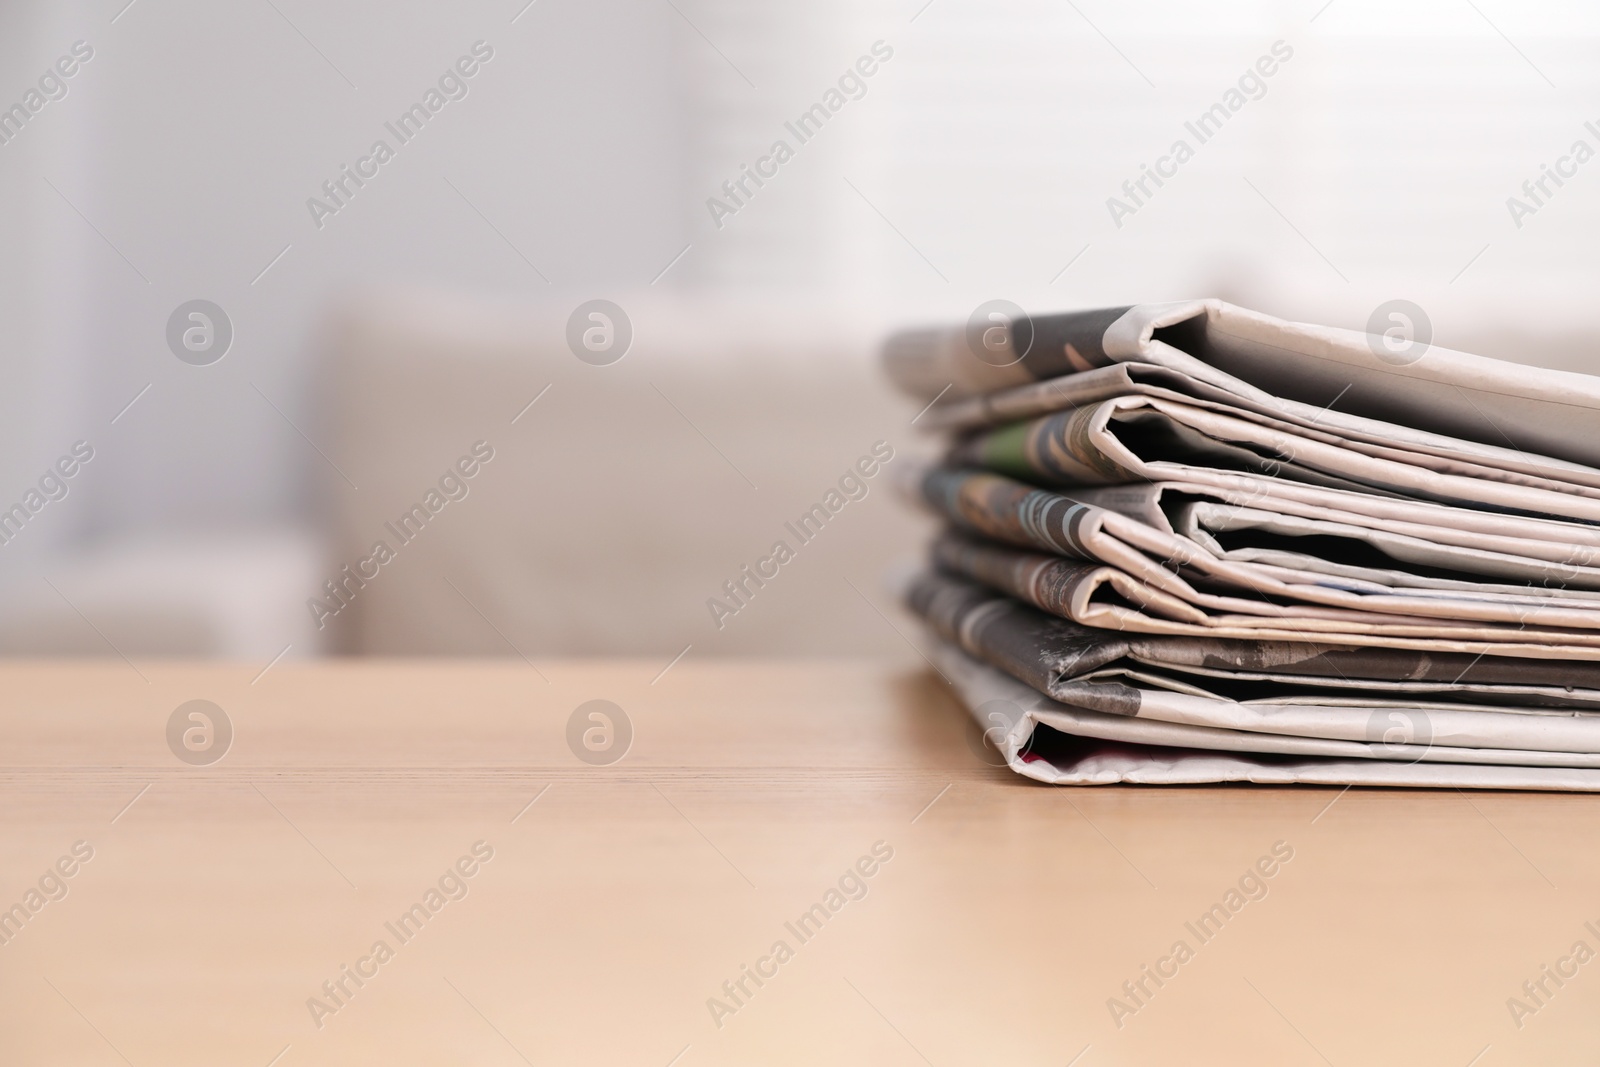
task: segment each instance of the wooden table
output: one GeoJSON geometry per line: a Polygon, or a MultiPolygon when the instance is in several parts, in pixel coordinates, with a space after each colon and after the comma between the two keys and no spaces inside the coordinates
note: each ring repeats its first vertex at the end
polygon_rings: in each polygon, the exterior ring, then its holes
{"type": "Polygon", "coordinates": [[[13,1065],[613,1064],[1136,1064],[1592,1064],[1600,1047],[1600,963],[1569,958],[1574,941],[1600,951],[1600,798],[1242,787],[1061,789],[1035,785],[983,762],[966,720],[935,675],[864,662],[697,662],[691,655],[654,682],[660,663],[361,662],[253,667],[37,663],[0,667],[4,705],[0,909],[22,902],[42,879],[51,893],[0,949],[0,1064],[13,1065]],[[569,717],[592,699],[615,701],[633,725],[631,749],[609,766],[582,762],[566,742],[569,717]],[[211,764],[181,762],[166,740],[173,710],[198,698],[223,708],[235,732],[227,754],[211,764]],[[1573,974],[1536,1001],[1522,989],[1547,964],[1573,974]],[[1248,879],[1232,914],[1226,894],[1281,842],[1271,878],[1248,879]]]}

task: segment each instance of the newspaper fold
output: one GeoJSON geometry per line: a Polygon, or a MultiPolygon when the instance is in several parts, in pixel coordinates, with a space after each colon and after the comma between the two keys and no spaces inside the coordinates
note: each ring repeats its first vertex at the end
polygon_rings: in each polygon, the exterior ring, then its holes
{"type": "MultiPolygon", "coordinates": [[[[1100,667],[1055,675],[1043,686],[1026,659],[1058,659],[1063,645],[1080,652],[1097,652],[1094,635],[1054,632],[1026,616],[1027,609],[991,595],[985,600],[954,587],[931,591],[920,581],[908,600],[932,630],[980,660],[1027,683],[1055,701],[1097,713],[1259,734],[1349,742],[1343,753],[1351,757],[1600,768],[1600,713],[1554,705],[1563,701],[1556,687],[1545,687],[1546,707],[1447,700],[1457,692],[1442,686],[1433,700],[1363,701],[1347,692],[1319,691],[1316,677],[1253,687],[1259,695],[1240,700],[1184,682],[1179,671],[1150,670],[1131,657],[1105,658],[1100,667]],[[965,601],[953,611],[951,600],[965,601]]],[[[1493,700],[1496,687],[1479,685],[1477,700],[1493,700]]],[[[1219,691],[1228,678],[1218,673],[1207,682],[1219,691]]]]}
{"type": "Polygon", "coordinates": [[[891,336],[885,343],[884,364],[893,382],[925,403],[942,393],[952,401],[1129,362],[1172,371],[1227,396],[1288,419],[1295,415],[1333,430],[1353,430],[1361,419],[1376,419],[1417,432],[1432,433],[1600,467],[1600,377],[1531,367],[1414,342],[1397,351],[1383,339],[1359,331],[1290,322],[1210,299],[1024,317],[1007,325],[1001,352],[987,347],[990,332],[958,327],[910,330],[891,336]]]}
{"type": "Polygon", "coordinates": [[[1105,565],[1097,568],[1017,552],[968,538],[942,537],[934,551],[943,566],[1005,589],[1036,605],[1092,625],[1139,629],[1172,623],[1217,627],[1276,627],[1370,635],[1376,643],[1384,635],[1525,643],[1535,634],[1542,642],[1595,647],[1600,625],[1600,596],[1592,589],[1471,580],[1472,571],[1523,569],[1544,580],[1595,585],[1595,576],[1504,553],[1484,561],[1468,550],[1402,542],[1386,568],[1341,563],[1276,545],[1315,537],[1326,553],[1350,557],[1354,548],[1378,554],[1399,536],[1392,532],[1307,519],[1282,520],[1269,512],[1183,505],[1176,524],[1140,521],[1126,513],[1141,488],[1154,493],[1157,487],[1128,487],[1117,510],[1043,490],[989,473],[933,469],[908,474],[921,499],[958,528],[999,542],[1105,565]],[[1231,549],[1211,535],[1241,529],[1274,535],[1231,549]],[[1447,560],[1460,569],[1445,572],[1447,560]]]}
{"type": "Polygon", "coordinates": [[[1289,785],[1304,784],[1600,792],[1600,768],[1465,763],[1403,759],[1362,758],[1355,743],[1269,735],[1103,714],[1054,702],[1012,678],[981,663],[947,642],[935,641],[930,654],[1008,767],[1022,775],[1049,784],[1076,785],[1138,784],[1173,785],[1237,782],[1289,785]]]}
{"type": "Polygon", "coordinates": [[[1555,679],[1548,663],[1516,657],[1423,652],[1338,643],[1279,642],[1124,633],[1089,627],[1043,612],[972,581],[939,571],[920,571],[899,592],[906,606],[933,630],[971,654],[1056,699],[1067,700],[1086,681],[1116,681],[1250,703],[1300,703],[1337,700],[1349,705],[1400,706],[1495,704],[1586,713],[1600,712],[1600,663],[1564,663],[1555,679]]]}
{"type": "Polygon", "coordinates": [[[1148,397],[1126,395],[980,433],[951,450],[950,463],[985,467],[1048,484],[1085,485],[1187,479],[1215,486],[1260,491],[1263,481],[1287,481],[1313,486],[1600,523],[1599,472],[1576,465],[1535,475],[1469,452],[1439,456],[1358,442],[1316,429],[1288,430],[1224,412],[1148,397]]]}

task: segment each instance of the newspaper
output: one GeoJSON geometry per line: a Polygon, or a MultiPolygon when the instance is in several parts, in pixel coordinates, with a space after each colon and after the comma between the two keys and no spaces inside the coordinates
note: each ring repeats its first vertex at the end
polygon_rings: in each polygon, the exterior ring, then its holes
{"type": "Polygon", "coordinates": [[[890,376],[902,389],[926,402],[938,396],[956,400],[1129,362],[1169,371],[1209,388],[1210,394],[1284,419],[1352,435],[1370,432],[1374,418],[1400,428],[1396,444],[1409,448],[1431,433],[1593,467],[1600,466],[1600,377],[1536,368],[1414,342],[1397,353],[1364,332],[1284,321],[1212,299],[1028,317],[1005,325],[999,352],[989,348],[992,331],[975,332],[972,326],[905,331],[886,340],[883,360],[890,376]]]}
{"type": "Polygon", "coordinates": [[[1101,713],[1056,702],[997,670],[986,666],[946,641],[931,641],[931,660],[948,679],[1006,765],[1019,774],[1045,783],[1066,785],[1252,783],[1572,791],[1600,791],[1600,768],[1589,766],[1543,766],[1514,761],[1526,754],[1485,750],[1482,754],[1504,762],[1480,763],[1421,758],[1438,749],[1399,742],[1357,742],[1267,734],[1101,713]]]}
{"type": "Polygon", "coordinates": [[[1030,317],[903,333],[886,343],[885,365],[901,388],[930,403],[919,418],[954,437],[941,463],[899,470],[900,489],[947,522],[905,601],[940,638],[940,656],[974,693],[1009,691],[1030,709],[1011,718],[1016,768],[1048,766],[1052,781],[1321,781],[1591,789],[1600,770],[1600,380],[1271,318],[1213,300],[1030,317]]]}
{"type": "Polygon", "coordinates": [[[1051,630],[1044,618],[1030,618],[1028,609],[985,593],[937,583],[915,582],[907,601],[931,629],[975,658],[1009,674],[1057,702],[1095,713],[1218,729],[1351,743],[1344,754],[1357,757],[1600,768],[1600,713],[1594,711],[1592,693],[1569,701],[1557,686],[1542,686],[1543,706],[1497,702],[1511,697],[1511,688],[1479,683],[1469,700],[1453,699],[1468,694],[1448,684],[1406,698],[1361,699],[1359,690],[1322,686],[1316,676],[1243,687],[1256,696],[1227,695],[1225,673],[1204,680],[1210,688],[1189,684],[1178,671],[1149,666],[1129,656],[1108,656],[1092,633],[1051,630]],[[1063,648],[1079,666],[1055,673],[1043,685],[1031,663],[1061,662],[1063,648]]]}
{"type": "MultiPolygon", "coordinates": [[[[922,571],[907,579],[898,592],[908,608],[928,626],[969,653],[1058,700],[1068,700],[1088,682],[1122,683],[1250,703],[1284,704],[1337,701],[1344,704],[1420,707],[1439,704],[1455,708],[1494,703],[1506,707],[1559,709],[1572,714],[1600,712],[1600,663],[1559,663],[1503,656],[1432,653],[1340,643],[1270,642],[1218,638],[1135,634],[1092,628],[1041,611],[970,580],[937,571],[922,571]]],[[[1102,688],[1094,706],[1104,710],[1128,710],[1105,702],[1114,691],[1102,688]]]]}
{"type": "MultiPolygon", "coordinates": [[[[1387,637],[1572,646],[1592,651],[1564,653],[1592,658],[1600,644],[1600,595],[1593,589],[1439,577],[1434,567],[1409,570],[1403,559],[1388,568],[1354,566],[1271,548],[1214,551],[1192,507],[1179,520],[1197,536],[1140,522],[1125,514],[982,472],[933,469],[920,475],[920,498],[960,529],[992,540],[949,534],[935,543],[934,556],[943,568],[988,583],[1044,609],[1093,626],[1172,633],[1290,628],[1303,640],[1334,632],[1384,645],[1387,637]]],[[[1366,547],[1397,535],[1304,522],[1328,543],[1344,540],[1366,547]]],[[[1211,517],[1212,525],[1273,524],[1276,517],[1266,512],[1223,512],[1211,517]]],[[[1551,568],[1546,581],[1571,580],[1564,569],[1551,568]]],[[[1478,563],[1466,551],[1456,551],[1464,568],[1478,563]]],[[[1525,568],[1538,570],[1538,560],[1521,560],[1525,568]]]]}
{"type": "Polygon", "coordinates": [[[1511,469],[1512,463],[1493,464],[1463,447],[1458,455],[1433,455],[1360,442],[1316,429],[1285,429],[1229,413],[1147,396],[1123,396],[984,432],[965,440],[952,451],[951,462],[986,466],[1048,483],[1086,485],[1184,478],[1222,487],[1255,484],[1267,479],[1600,523],[1600,487],[1600,472],[1574,464],[1539,475],[1511,469]]]}

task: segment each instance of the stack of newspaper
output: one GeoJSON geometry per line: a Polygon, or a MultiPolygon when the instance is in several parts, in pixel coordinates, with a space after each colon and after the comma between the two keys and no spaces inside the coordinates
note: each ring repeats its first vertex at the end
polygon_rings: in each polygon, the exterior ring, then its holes
{"type": "Polygon", "coordinates": [[[1010,767],[1052,783],[1189,783],[1227,781],[1600,790],[1600,378],[1475,357],[1410,340],[1286,322],[1209,299],[1047,316],[999,315],[958,328],[906,331],[888,339],[883,358],[894,382],[928,406],[917,422],[952,434],[942,463],[911,470],[902,487],[946,522],[927,566],[904,583],[903,600],[931,631],[931,656],[1010,767]]]}

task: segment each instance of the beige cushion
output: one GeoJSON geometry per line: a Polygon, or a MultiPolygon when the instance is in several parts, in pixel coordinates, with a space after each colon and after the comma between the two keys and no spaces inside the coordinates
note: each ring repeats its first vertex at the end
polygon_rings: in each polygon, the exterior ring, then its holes
{"type": "Polygon", "coordinates": [[[625,359],[604,368],[583,363],[566,347],[566,320],[579,298],[529,308],[426,293],[390,293],[355,300],[336,317],[327,336],[331,383],[323,419],[329,455],[359,491],[329,470],[326,491],[334,518],[333,559],[353,566],[381,538],[396,552],[325,626],[335,649],[373,653],[588,654],[644,654],[665,661],[692,642],[696,655],[739,653],[907,654],[904,640],[848,583],[889,611],[880,579],[890,560],[919,546],[928,523],[892,497],[885,472],[866,482],[867,496],[843,505],[811,543],[802,546],[784,527],[818,502],[881,439],[905,458],[914,444],[913,409],[882,383],[873,354],[880,327],[809,308],[687,304],[651,294],[613,297],[630,313],[635,337],[625,359]],[[495,457],[405,545],[385,526],[413,506],[480,440],[490,442],[495,457]],[[718,630],[706,603],[747,564],[755,565],[782,538],[797,551],[769,582],[718,630]],[[549,391],[513,425],[512,418],[548,385],[549,391]]]}

